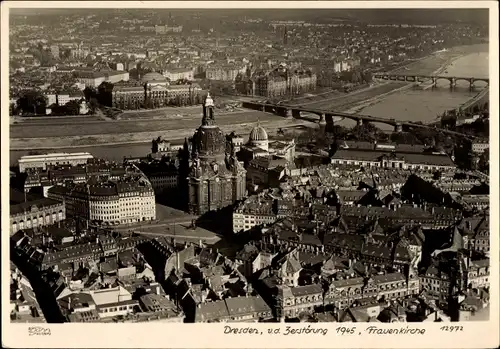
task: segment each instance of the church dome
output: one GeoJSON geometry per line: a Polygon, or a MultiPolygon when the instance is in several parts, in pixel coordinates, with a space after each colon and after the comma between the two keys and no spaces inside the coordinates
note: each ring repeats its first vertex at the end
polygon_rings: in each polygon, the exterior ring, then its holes
{"type": "Polygon", "coordinates": [[[193,138],[193,143],[197,152],[201,157],[208,156],[220,156],[225,155],[226,147],[226,138],[222,130],[218,126],[214,125],[207,126],[203,125],[204,126],[199,127],[195,134],[193,138]]]}
{"type": "Polygon", "coordinates": [[[258,125],[257,126],[253,128],[250,134],[249,138],[250,142],[257,141],[266,141],[268,140],[268,136],[266,131],[262,126],[258,125]]]}
{"type": "Polygon", "coordinates": [[[146,74],[141,78],[141,81],[145,83],[147,82],[154,81],[166,81],[166,79],[164,76],[157,72],[150,72],[146,74]]]}

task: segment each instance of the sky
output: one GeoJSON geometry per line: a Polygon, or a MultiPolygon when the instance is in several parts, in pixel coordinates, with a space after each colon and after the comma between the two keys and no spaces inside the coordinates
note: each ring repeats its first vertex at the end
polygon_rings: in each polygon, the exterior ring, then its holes
{"type": "MultiPolygon", "coordinates": [[[[425,23],[434,24],[442,22],[467,22],[477,24],[488,24],[488,9],[344,9],[306,10],[302,9],[298,10],[288,9],[268,9],[246,10],[242,9],[230,10],[194,10],[196,9],[183,10],[155,9],[156,13],[166,12],[167,15],[170,11],[175,16],[196,12],[200,12],[212,17],[241,17],[246,15],[248,17],[259,17],[271,20],[284,20],[327,21],[343,19],[365,22],[376,23],[425,23]]],[[[117,9],[98,9],[12,9],[11,13],[15,15],[19,14],[24,15],[53,15],[84,14],[112,12],[117,12],[117,9]]],[[[120,12],[124,12],[127,10],[122,9],[120,12]]],[[[138,12],[142,10],[134,9],[138,12]]]]}

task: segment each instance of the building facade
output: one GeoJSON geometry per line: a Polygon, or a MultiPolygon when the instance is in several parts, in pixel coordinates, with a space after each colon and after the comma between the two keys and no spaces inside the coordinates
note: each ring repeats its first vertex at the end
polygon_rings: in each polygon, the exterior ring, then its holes
{"type": "Polygon", "coordinates": [[[190,81],[194,80],[194,69],[190,68],[175,68],[171,69],[168,69],[162,73],[164,76],[171,81],[186,80],[190,81]]]}
{"type": "Polygon", "coordinates": [[[94,185],[80,184],[65,187],[63,186],[54,186],[48,190],[48,198],[63,200],[65,203],[68,215],[85,219],[85,220],[99,224],[114,225],[127,224],[146,221],[150,221],[156,219],[156,212],[154,191],[150,182],[144,179],[140,179],[135,181],[111,181],[94,185]]]}
{"type": "Polygon", "coordinates": [[[18,162],[20,172],[26,172],[27,169],[39,169],[46,170],[48,165],[73,165],[73,166],[87,163],[88,160],[94,157],[89,153],[50,153],[52,154],[34,155],[29,155],[21,157],[18,162]]]}
{"type": "Polygon", "coordinates": [[[243,73],[246,71],[246,67],[242,65],[243,66],[238,66],[233,64],[221,65],[215,64],[213,65],[209,65],[206,70],[206,78],[210,80],[223,81],[235,81],[235,80],[239,73],[243,73]]]}
{"type": "Polygon", "coordinates": [[[20,230],[46,226],[55,224],[66,219],[66,211],[64,203],[61,201],[46,198],[38,200],[10,206],[10,231],[11,235],[20,230]]]}
{"type": "Polygon", "coordinates": [[[145,90],[143,86],[114,86],[112,94],[112,103],[113,107],[123,109],[138,109],[144,104],[145,98],[145,90]]]}
{"type": "Polygon", "coordinates": [[[420,280],[417,274],[412,270],[406,276],[402,273],[390,273],[382,275],[376,275],[368,277],[355,277],[336,280],[331,283],[324,296],[325,305],[332,304],[338,309],[342,309],[351,305],[354,301],[362,299],[374,299],[378,300],[382,299],[388,301],[416,295],[420,292],[420,280]]]}
{"type": "Polygon", "coordinates": [[[480,154],[484,153],[488,148],[489,150],[489,141],[487,140],[477,140],[473,142],[472,143],[471,147],[473,153],[480,154]]]}
{"type": "Polygon", "coordinates": [[[253,95],[268,97],[293,96],[306,92],[315,90],[317,85],[317,77],[315,73],[309,72],[296,72],[292,73],[285,69],[279,69],[268,73],[261,73],[256,75],[252,78],[253,84],[253,95]]]}
{"type": "MultiPolygon", "coordinates": [[[[202,98],[204,92],[198,84],[189,84],[171,85],[165,80],[151,79],[153,80],[144,80],[142,85],[128,86],[115,86],[112,93],[112,101],[113,107],[124,109],[138,109],[142,107],[153,108],[157,108],[172,105],[189,105],[198,103],[202,98]]],[[[152,73],[148,73],[143,77],[148,79],[152,73]]]]}

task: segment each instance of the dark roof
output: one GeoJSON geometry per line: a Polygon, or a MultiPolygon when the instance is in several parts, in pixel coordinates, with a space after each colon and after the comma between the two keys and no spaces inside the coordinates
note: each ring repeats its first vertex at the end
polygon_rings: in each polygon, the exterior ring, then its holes
{"type": "Polygon", "coordinates": [[[331,158],[338,159],[368,161],[379,161],[381,157],[389,157],[393,156],[398,159],[403,160],[407,163],[424,165],[445,166],[455,166],[452,160],[447,155],[437,154],[431,154],[404,152],[395,152],[391,153],[386,151],[363,149],[364,150],[356,149],[338,149],[331,158]]]}
{"type": "Polygon", "coordinates": [[[62,205],[62,202],[55,200],[47,198],[42,198],[44,199],[40,199],[32,201],[22,203],[10,206],[10,216],[38,209],[42,209],[45,207],[56,205],[62,205]]]}

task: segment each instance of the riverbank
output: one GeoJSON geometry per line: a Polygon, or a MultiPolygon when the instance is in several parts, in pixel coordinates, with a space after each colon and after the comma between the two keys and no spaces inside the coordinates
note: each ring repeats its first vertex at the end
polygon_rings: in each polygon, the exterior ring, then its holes
{"type": "MultiPolygon", "coordinates": [[[[397,93],[399,93],[412,89],[415,85],[415,83],[410,83],[406,86],[375,97],[368,100],[362,102],[349,108],[346,112],[353,113],[360,113],[367,108],[374,106],[384,101],[389,97],[397,93]]],[[[462,48],[458,48],[455,50],[445,51],[449,55],[443,63],[438,67],[428,74],[430,75],[446,75],[449,68],[456,62],[472,54],[470,48],[466,50],[462,48]]],[[[419,87],[423,90],[426,90],[433,87],[432,84],[427,85],[423,84],[425,85],[419,87]]],[[[469,101],[475,99],[477,95],[474,95],[469,101]]],[[[484,45],[480,45],[479,48],[485,48],[484,45]]],[[[412,74],[407,71],[405,71],[404,74],[412,74]]],[[[441,51],[438,55],[442,55],[441,51]]],[[[435,120],[429,121],[434,122],[435,120]]],[[[477,45],[474,47],[478,47],[477,45]]]]}
{"type": "MultiPolygon", "coordinates": [[[[336,95],[331,98],[323,99],[306,103],[300,105],[318,108],[332,109],[335,108],[350,113],[358,113],[365,108],[373,105],[381,101],[392,94],[404,91],[413,87],[415,83],[391,81],[384,81],[373,86],[362,89],[351,94],[341,95],[336,95]],[[336,103],[340,100],[343,103],[336,103]]],[[[429,75],[442,73],[451,64],[456,60],[468,54],[459,50],[456,52],[451,50],[432,54],[407,64],[389,72],[396,73],[402,71],[406,74],[411,74],[415,71],[421,71],[417,74],[429,75]]]]}
{"type": "Polygon", "coordinates": [[[361,103],[351,107],[346,110],[342,112],[353,114],[358,114],[364,109],[368,107],[376,104],[383,100],[386,97],[395,93],[404,91],[412,88],[415,86],[412,84],[408,84],[406,85],[401,87],[390,91],[381,95],[374,97],[364,101],[361,103]]]}

